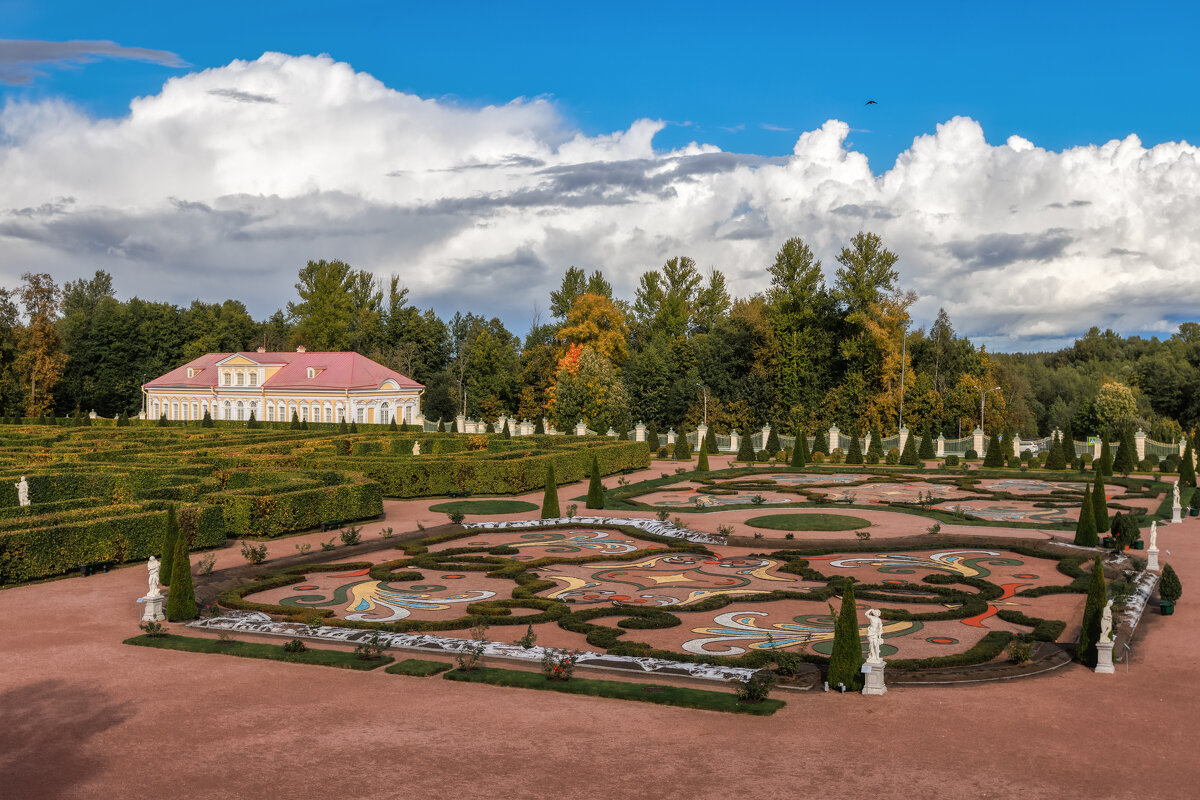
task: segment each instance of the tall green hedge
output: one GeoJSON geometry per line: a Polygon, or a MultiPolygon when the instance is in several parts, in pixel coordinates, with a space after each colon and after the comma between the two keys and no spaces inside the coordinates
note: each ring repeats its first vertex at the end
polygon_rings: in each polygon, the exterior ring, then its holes
{"type": "Polygon", "coordinates": [[[222,507],[228,533],[232,536],[274,537],[290,532],[318,527],[324,522],[339,521],[347,522],[377,517],[383,513],[381,486],[376,482],[360,478],[347,484],[285,492],[268,491],[260,493],[245,494],[228,492],[209,496],[206,500],[222,507]]]}

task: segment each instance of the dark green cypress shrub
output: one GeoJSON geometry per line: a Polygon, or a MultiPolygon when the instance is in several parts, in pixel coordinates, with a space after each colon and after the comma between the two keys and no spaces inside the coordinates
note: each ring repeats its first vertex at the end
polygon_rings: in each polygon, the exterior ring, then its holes
{"type": "Polygon", "coordinates": [[[918,453],[918,457],[923,460],[933,459],[936,458],[936,448],[934,442],[933,427],[930,423],[924,430],[919,447],[918,453]]]}
{"type": "Polygon", "coordinates": [[[249,429],[257,429],[259,426],[256,417],[255,412],[252,410],[247,421],[246,427],[249,429]]]}
{"type": "Polygon", "coordinates": [[[1085,486],[1084,493],[1077,522],[1074,544],[1081,546],[1093,547],[1098,546],[1099,542],[1096,527],[1090,486],[1085,486]]]}
{"type": "Polygon", "coordinates": [[[179,535],[177,539],[175,556],[172,569],[172,580],[165,607],[165,613],[168,621],[175,622],[191,620],[197,616],[197,609],[191,572],[188,542],[186,535],[179,535]]]}
{"type": "Polygon", "coordinates": [[[1005,462],[1004,457],[1003,445],[998,434],[993,434],[989,440],[983,463],[983,467],[988,468],[998,468],[1003,467],[1005,462]]]}
{"type": "Polygon", "coordinates": [[[799,468],[806,466],[808,460],[807,445],[807,437],[806,432],[802,429],[796,430],[796,441],[793,449],[790,467],[799,468]]]}
{"type": "MultiPolygon", "coordinates": [[[[117,418],[116,423],[116,427],[125,427],[129,426],[129,419],[128,415],[124,412],[120,412],[117,418]]],[[[207,418],[207,411],[206,416],[207,418]]]]}
{"type": "Polygon", "coordinates": [[[159,427],[168,427],[168,419],[165,413],[160,416],[157,425],[159,427]]]}
{"type": "Polygon", "coordinates": [[[1122,552],[1141,538],[1140,530],[1132,516],[1118,512],[1112,519],[1110,534],[1114,540],[1117,552],[1122,552]]]}
{"type": "Polygon", "coordinates": [[[1066,459],[1064,446],[1061,439],[1056,435],[1052,434],[1052,442],[1049,450],[1045,467],[1051,470],[1062,470],[1066,468],[1066,459]]]}
{"type": "Polygon", "coordinates": [[[298,414],[298,412],[294,410],[291,419],[290,425],[290,429],[297,430],[301,429],[301,426],[298,414]]]}
{"type": "Polygon", "coordinates": [[[174,504],[169,504],[168,509],[160,559],[160,583],[170,586],[177,541],[179,537],[179,531],[174,504]]]}
{"type": "Polygon", "coordinates": [[[338,432],[344,434],[349,432],[349,427],[345,418],[344,417],[339,420],[338,427],[338,432]]]}
{"type": "Polygon", "coordinates": [[[771,425],[769,433],[764,448],[773,458],[782,448],[775,426],[771,425]]]}
{"type": "Polygon", "coordinates": [[[883,436],[880,428],[877,425],[871,434],[871,440],[867,450],[866,454],[871,463],[877,463],[884,458],[883,440],[883,436]]]}
{"type": "Polygon", "coordinates": [[[437,429],[437,433],[442,433],[446,432],[446,428],[443,419],[439,418],[437,429]]]}
{"type": "Polygon", "coordinates": [[[690,460],[691,456],[690,446],[685,434],[679,434],[676,438],[673,455],[675,460],[685,461],[690,460]]]}
{"type": "Polygon", "coordinates": [[[706,472],[710,470],[708,455],[708,448],[706,440],[701,440],[699,448],[698,460],[696,470],[702,472],[706,472]]]}
{"type": "Polygon", "coordinates": [[[1093,519],[1098,533],[1106,533],[1109,529],[1110,522],[1102,473],[1097,470],[1092,492],[1093,510],[1093,519]]]}
{"type": "Polygon", "coordinates": [[[1165,601],[1174,602],[1178,601],[1182,593],[1182,588],[1181,583],[1176,572],[1170,564],[1164,566],[1158,588],[1160,599],[1165,601]]]}
{"type": "Polygon", "coordinates": [[[1113,461],[1113,471],[1119,474],[1126,475],[1136,470],[1137,465],[1136,446],[1132,428],[1126,425],[1120,433],[1117,451],[1113,461]]]}
{"type": "Polygon", "coordinates": [[[746,435],[741,437],[737,454],[736,460],[742,462],[755,463],[756,459],[750,435],[746,435]]]}
{"type": "Polygon", "coordinates": [[[537,419],[536,425],[534,431],[534,435],[545,435],[546,431],[543,417],[540,414],[537,419]]]}
{"type": "Polygon", "coordinates": [[[821,453],[827,456],[829,455],[829,449],[828,436],[826,431],[822,429],[818,431],[815,437],[812,453],[821,453]]]}
{"type": "Polygon", "coordinates": [[[1184,454],[1179,463],[1180,487],[1187,486],[1195,487],[1197,484],[1192,438],[1187,436],[1184,454]]]}
{"type": "Polygon", "coordinates": [[[864,461],[861,444],[856,430],[852,435],[845,461],[846,465],[862,465],[864,461]]]}
{"type": "Polygon", "coordinates": [[[915,441],[916,437],[910,434],[906,439],[904,446],[899,459],[900,464],[908,466],[916,466],[921,464],[920,458],[918,457],[916,445],[915,441]]]}
{"type": "Polygon", "coordinates": [[[305,419],[301,421],[300,426],[299,425],[300,430],[308,430],[308,421],[306,417],[305,419]]]}
{"type": "Polygon", "coordinates": [[[1097,653],[1096,646],[1100,636],[1100,625],[1103,609],[1107,602],[1107,590],[1100,556],[1098,554],[1095,559],[1082,619],[1080,639],[1076,651],[1076,656],[1080,662],[1089,667],[1095,667],[1097,662],[1097,653]]]}
{"type": "Polygon", "coordinates": [[[358,433],[357,425],[356,420],[352,420],[349,424],[349,431],[347,432],[354,434],[358,433]]]}
{"type": "Polygon", "coordinates": [[[706,449],[708,453],[715,454],[719,453],[719,447],[715,431],[715,427],[709,427],[707,430],[705,439],[706,449]]]}
{"type": "Polygon", "coordinates": [[[554,466],[551,462],[547,464],[546,473],[546,482],[541,514],[541,518],[546,519],[561,517],[554,466]]]}
{"type": "Polygon", "coordinates": [[[394,415],[389,422],[389,431],[396,432],[400,431],[400,426],[398,426],[394,415]]]}
{"type": "Polygon", "coordinates": [[[828,680],[831,687],[836,688],[840,684],[844,685],[847,691],[856,691],[861,689],[862,683],[861,669],[864,661],[852,581],[846,578],[841,608],[834,621],[834,638],[828,670],[828,680]]]}
{"type": "Polygon", "coordinates": [[[650,450],[653,452],[657,452],[661,445],[655,423],[651,422],[647,427],[646,432],[646,441],[650,450]]]}
{"type": "MultiPolygon", "coordinates": [[[[590,509],[603,509],[605,506],[605,498],[604,489],[601,480],[597,457],[593,455],[589,487],[586,502],[586,507],[590,509]]],[[[683,439],[686,446],[686,438],[683,439]]]]}
{"type": "Polygon", "coordinates": [[[1102,440],[1100,460],[1100,470],[1105,477],[1111,477],[1113,474],[1113,459],[1108,440],[1109,436],[1107,432],[1102,432],[1102,440]]]}
{"type": "Polygon", "coordinates": [[[501,433],[503,439],[507,440],[511,439],[511,433],[507,419],[504,423],[501,433]]]}
{"type": "Polygon", "coordinates": [[[458,433],[457,425],[457,420],[452,420],[446,430],[451,433],[458,433]]]}
{"type": "Polygon", "coordinates": [[[211,416],[209,412],[205,410],[201,423],[201,427],[208,428],[213,427],[213,421],[211,416]]]}

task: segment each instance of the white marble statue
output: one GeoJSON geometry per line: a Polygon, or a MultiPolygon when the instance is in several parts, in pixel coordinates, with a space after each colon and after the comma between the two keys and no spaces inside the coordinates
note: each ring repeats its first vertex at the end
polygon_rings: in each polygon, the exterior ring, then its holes
{"type": "Polygon", "coordinates": [[[1148,550],[1157,550],[1157,531],[1156,522],[1152,521],[1150,529],[1148,550]]]}
{"type": "Polygon", "coordinates": [[[1173,507],[1180,507],[1180,498],[1179,483],[1177,480],[1173,485],[1173,507]]]}
{"type": "Polygon", "coordinates": [[[29,487],[25,476],[21,476],[19,482],[13,485],[17,488],[18,500],[20,506],[25,507],[30,506],[29,487]]]}
{"type": "Polygon", "coordinates": [[[1108,642],[1112,640],[1112,629],[1113,625],[1112,620],[1112,600],[1109,599],[1103,609],[1100,624],[1100,642],[1108,642]]]}
{"type": "Polygon", "coordinates": [[[161,597],[160,584],[160,573],[161,563],[155,556],[151,555],[147,564],[149,588],[147,595],[148,598],[161,597]]]}
{"type": "Polygon", "coordinates": [[[415,440],[412,451],[412,455],[420,455],[420,440],[415,440]]]}
{"type": "Polygon", "coordinates": [[[865,612],[868,619],[868,626],[867,635],[869,651],[868,663],[877,663],[882,660],[880,653],[883,635],[883,626],[881,616],[881,612],[877,609],[870,609],[865,612]]]}

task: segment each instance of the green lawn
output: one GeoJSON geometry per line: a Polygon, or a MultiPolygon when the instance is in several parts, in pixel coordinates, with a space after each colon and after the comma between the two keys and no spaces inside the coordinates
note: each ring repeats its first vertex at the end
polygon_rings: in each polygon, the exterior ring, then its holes
{"type": "Polygon", "coordinates": [[[868,528],[871,524],[869,521],[860,517],[840,514],[814,513],[809,514],[790,513],[765,515],[748,519],[746,523],[753,527],[774,530],[799,531],[839,531],[868,528]]]}
{"type": "Polygon", "coordinates": [[[539,506],[530,502],[504,499],[483,499],[481,500],[460,500],[441,503],[430,506],[429,511],[445,513],[461,512],[468,515],[501,514],[538,510],[539,506]]]}
{"type": "Polygon", "coordinates": [[[306,664],[312,664],[358,670],[373,670],[394,660],[391,656],[385,656],[372,660],[359,659],[351,652],[308,648],[304,653],[288,653],[279,645],[231,640],[225,642],[215,639],[168,634],[161,636],[141,635],[125,640],[124,644],[197,653],[212,653],[306,664]]]}
{"type": "Polygon", "coordinates": [[[451,669],[452,665],[447,663],[422,659],[404,659],[387,667],[385,671],[390,674],[395,674],[420,677],[429,677],[451,669]]]}
{"type": "Polygon", "coordinates": [[[454,670],[443,675],[444,679],[519,688],[547,690],[565,693],[635,701],[708,710],[765,716],[773,714],[786,704],[780,700],[770,699],[757,703],[744,703],[739,701],[733,691],[719,692],[679,687],[606,680],[573,678],[568,681],[550,681],[542,673],[482,667],[469,672],[454,670]]]}

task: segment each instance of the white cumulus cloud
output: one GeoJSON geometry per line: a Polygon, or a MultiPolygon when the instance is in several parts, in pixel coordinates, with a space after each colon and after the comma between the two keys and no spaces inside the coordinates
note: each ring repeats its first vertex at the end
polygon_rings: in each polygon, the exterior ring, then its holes
{"type": "Polygon", "coordinates": [[[329,58],[272,54],[170,79],[158,95],[135,99],[126,117],[96,120],[65,102],[8,103],[0,116],[0,283],[13,287],[26,270],[51,271],[60,281],[108,269],[122,294],[179,301],[240,297],[261,317],[292,298],[296,271],[309,258],[341,258],[383,276],[397,271],[421,305],[498,314],[519,330],[568,265],[604,269],[620,293],[630,296],[640,273],[679,253],[724,270],[743,296],[766,286],[765,268],[784,239],[798,234],[811,243],[832,275],[837,250],[858,230],[873,230],[900,256],[901,281],[921,294],[914,316],[926,323],[944,305],[959,329],[1000,349],[1021,349],[1059,342],[1096,324],[1126,331],[1170,331],[1200,295],[1199,168],[1197,148],[1183,142],[1145,148],[1136,137],[1052,153],[1017,135],[994,147],[974,120],[956,117],[919,138],[881,175],[845,142],[850,128],[836,119],[798,137],[791,156],[777,158],[731,153],[697,143],[671,151],[653,147],[662,121],[635,119],[625,131],[588,137],[564,120],[551,100],[519,98],[503,106],[466,107],[392,90],[373,77],[329,58]]]}

